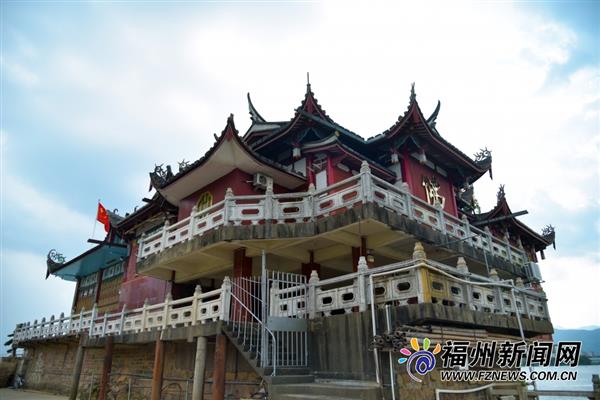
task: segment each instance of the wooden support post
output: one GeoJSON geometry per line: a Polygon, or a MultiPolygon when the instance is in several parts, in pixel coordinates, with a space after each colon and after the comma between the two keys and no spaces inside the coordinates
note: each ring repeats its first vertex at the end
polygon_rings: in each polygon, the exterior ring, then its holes
{"type": "Polygon", "coordinates": [[[199,336],[197,339],[195,360],[193,381],[192,396],[192,400],[202,400],[204,391],[204,383],[206,362],[207,352],[207,338],[203,336],[199,336]]]}
{"type": "Polygon", "coordinates": [[[85,338],[85,335],[81,335],[75,358],[75,363],[72,374],[72,380],[70,392],[69,400],[75,400],[77,399],[80,377],[84,358],[85,350],[83,346],[85,338]]]}
{"type": "Polygon", "coordinates": [[[592,382],[593,388],[594,400],[600,400],[600,379],[598,374],[594,374],[593,376],[592,374],[592,382]]]}
{"type": "Polygon", "coordinates": [[[214,356],[214,365],[212,391],[212,400],[224,400],[225,394],[225,384],[227,340],[226,336],[220,333],[216,338],[216,346],[214,356]]]}
{"type": "Polygon", "coordinates": [[[160,400],[161,398],[162,385],[163,375],[165,344],[160,338],[157,337],[155,347],[155,354],[153,370],[151,390],[151,400],[160,400]]]}
{"type": "Polygon", "coordinates": [[[105,351],[102,370],[99,389],[98,400],[105,400],[106,398],[112,365],[112,358],[114,345],[112,336],[107,336],[105,344],[105,351]]]}

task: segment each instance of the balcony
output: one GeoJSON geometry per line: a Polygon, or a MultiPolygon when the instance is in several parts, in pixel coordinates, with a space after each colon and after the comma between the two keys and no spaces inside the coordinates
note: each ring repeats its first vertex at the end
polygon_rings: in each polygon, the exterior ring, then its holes
{"type": "Polygon", "coordinates": [[[247,296],[265,303],[267,318],[261,317],[261,313],[250,303],[243,305],[248,311],[240,314],[240,307],[232,305],[237,298],[230,279],[226,277],[221,288],[207,293],[202,293],[199,286],[192,297],[174,300],[168,296],[163,303],[145,306],[137,309],[98,315],[97,308],[72,315],[19,324],[14,333],[14,343],[23,345],[27,342],[79,335],[86,332],[91,338],[195,326],[218,321],[232,321],[256,311],[258,324],[270,318],[327,318],[333,315],[356,312],[369,312],[388,304],[411,307],[428,305],[429,309],[421,308],[414,322],[423,321],[484,327],[493,330],[509,331],[516,336],[518,331],[517,317],[522,319],[523,329],[530,335],[552,333],[545,293],[524,287],[521,281],[500,280],[493,269],[489,278],[470,273],[462,257],[455,267],[427,259],[421,243],[416,243],[412,259],[368,270],[365,258],[361,257],[357,272],[321,280],[314,271],[308,282],[280,288],[274,285],[263,295],[258,285],[255,289],[241,288],[250,292],[247,296]]]}
{"type": "MultiPolygon", "coordinates": [[[[373,205],[377,208],[409,220],[438,233],[442,243],[463,242],[474,250],[483,251],[481,258],[491,257],[509,264],[512,272],[518,272],[524,275],[528,259],[523,250],[513,246],[507,241],[492,236],[488,229],[482,230],[470,224],[466,217],[460,219],[447,213],[439,206],[433,206],[409,193],[404,187],[397,187],[371,174],[368,166],[365,162],[359,174],[329,186],[321,190],[310,190],[306,192],[276,194],[268,191],[263,195],[237,196],[228,188],[224,200],[204,210],[193,210],[190,216],[172,225],[167,224],[160,230],[150,235],[142,236],[139,241],[138,262],[147,267],[155,262],[148,259],[160,255],[168,249],[227,227],[240,227],[270,224],[279,225],[294,223],[318,222],[330,216],[339,215],[360,205],[373,205]]],[[[181,256],[182,252],[178,251],[176,256],[181,256]]]]}

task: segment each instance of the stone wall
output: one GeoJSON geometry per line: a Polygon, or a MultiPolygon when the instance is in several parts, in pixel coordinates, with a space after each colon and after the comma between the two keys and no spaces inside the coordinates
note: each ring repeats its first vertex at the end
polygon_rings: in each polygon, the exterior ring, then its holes
{"type": "MultiPolygon", "coordinates": [[[[61,394],[68,394],[70,388],[73,369],[78,342],[74,340],[69,342],[41,343],[27,348],[25,381],[28,388],[61,394]]],[[[132,399],[149,399],[154,356],[154,343],[127,345],[115,344],[113,356],[110,390],[115,394],[117,399],[127,399],[128,386],[132,386],[132,399]]],[[[165,343],[165,360],[163,374],[163,398],[167,400],[174,399],[185,399],[185,392],[189,392],[187,398],[191,398],[192,380],[195,356],[195,344],[184,341],[174,341],[165,343]]],[[[230,342],[227,351],[226,378],[226,395],[236,398],[248,396],[258,390],[261,380],[230,342]]],[[[104,348],[86,348],[79,388],[79,398],[88,399],[91,390],[92,398],[96,398],[104,355],[104,348]]],[[[209,338],[206,367],[205,384],[205,400],[210,399],[213,368],[214,341],[209,338]]]]}
{"type": "Polygon", "coordinates": [[[20,360],[20,358],[6,357],[0,358],[0,387],[6,387],[12,385],[12,380],[16,371],[18,363],[20,360]]]}

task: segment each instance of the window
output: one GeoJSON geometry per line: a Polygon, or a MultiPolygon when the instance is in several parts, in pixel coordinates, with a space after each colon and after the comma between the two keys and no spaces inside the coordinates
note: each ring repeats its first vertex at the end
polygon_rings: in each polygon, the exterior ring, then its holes
{"type": "Polygon", "coordinates": [[[316,190],[318,190],[323,189],[327,187],[327,171],[325,170],[321,170],[323,171],[318,172],[315,177],[316,183],[316,190]]]}

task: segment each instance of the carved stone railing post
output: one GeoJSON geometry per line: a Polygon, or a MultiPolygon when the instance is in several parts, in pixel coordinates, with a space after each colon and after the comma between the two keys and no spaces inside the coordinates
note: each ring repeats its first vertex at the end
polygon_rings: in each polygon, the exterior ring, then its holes
{"type": "Polygon", "coordinates": [[[53,335],[57,334],[57,332],[55,332],[55,326],[56,328],[55,321],[55,316],[53,315],[51,315],[49,325],[49,332],[52,336],[53,335]]]}
{"type": "MultiPolygon", "coordinates": [[[[527,318],[531,318],[531,315],[529,309],[529,305],[527,299],[527,297],[525,293],[521,291],[516,292],[520,294],[519,297],[523,303],[524,313],[527,317],[527,318]]],[[[518,288],[522,289],[524,288],[524,284],[522,278],[518,277],[515,281],[515,286],[518,288]]]]}
{"type": "Polygon", "coordinates": [[[373,192],[371,172],[370,168],[367,161],[363,160],[361,164],[360,172],[361,176],[360,175],[361,192],[363,200],[363,203],[371,202],[373,199],[373,192]]]}
{"type": "Polygon", "coordinates": [[[368,269],[368,265],[365,257],[360,255],[357,267],[357,298],[359,305],[359,311],[361,312],[367,310],[367,293],[366,274],[368,269]]]}
{"type": "Polygon", "coordinates": [[[224,225],[228,225],[231,221],[233,216],[233,200],[232,198],[234,195],[232,188],[228,187],[226,190],[224,198],[223,209],[223,223],[224,225]]]}
{"type": "Polygon", "coordinates": [[[424,267],[427,259],[425,251],[423,246],[421,242],[417,241],[414,247],[412,258],[416,263],[422,267],[417,269],[417,273],[419,285],[418,292],[418,297],[419,303],[431,303],[431,291],[430,293],[428,274],[427,268],[424,267]]]}
{"type": "Polygon", "coordinates": [[[119,328],[119,335],[123,333],[125,328],[125,324],[126,308],[127,307],[126,304],[124,304],[121,312],[119,328]]]}
{"type": "Polygon", "coordinates": [[[46,336],[46,319],[44,316],[41,321],[40,328],[40,337],[42,337],[46,336]]]}
{"type": "Polygon", "coordinates": [[[265,192],[263,215],[265,222],[271,222],[275,218],[277,213],[274,213],[274,209],[273,188],[272,183],[267,185],[265,192]]]}
{"type": "Polygon", "coordinates": [[[196,219],[198,211],[198,207],[196,203],[192,208],[190,215],[190,218],[188,230],[189,240],[190,240],[195,236],[196,219]]]}
{"type": "Polygon", "coordinates": [[[141,234],[138,240],[138,250],[137,259],[140,260],[144,257],[143,256],[144,250],[143,252],[145,238],[146,236],[145,232],[141,234]]]}
{"type": "Polygon", "coordinates": [[[491,233],[490,229],[487,225],[484,229],[485,234],[487,239],[488,247],[489,250],[492,255],[494,255],[493,244],[493,237],[491,233]]]}
{"type": "Polygon", "coordinates": [[[97,317],[97,305],[98,304],[94,303],[92,310],[90,322],[89,331],[89,336],[92,336],[96,317],[97,317]]]}
{"type": "Polygon", "coordinates": [[[306,195],[303,200],[304,204],[304,217],[308,219],[308,220],[312,220],[314,216],[315,210],[314,194],[316,189],[314,184],[310,183],[308,187],[307,197],[306,195]]]}
{"type": "Polygon", "coordinates": [[[169,291],[166,295],[164,300],[163,313],[162,330],[165,330],[168,326],[170,319],[170,304],[172,301],[172,296],[170,292],[169,291]]]}
{"type": "Polygon", "coordinates": [[[192,301],[192,318],[191,325],[193,326],[197,324],[198,316],[198,311],[199,313],[198,307],[201,302],[200,296],[202,295],[202,290],[201,285],[196,285],[192,301]]]}
{"type": "Polygon", "coordinates": [[[221,301],[221,314],[220,319],[224,321],[229,321],[229,314],[231,303],[231,282],[229,277],[225,276],[222,284],[221,301]]]}
{"type": "Polygon", "coordinates": [[[307,298],[308,306],[309,318],[312,319],[316,318],[318,306],[317,301],[317,286],[320,280],[318,274],[316,270],[312,270],[308,283],[308,300],[307,298]]]}
{"type": "Polygon", "coordinates": [[[102,337],[106,336],[106,332],[108,319],[108,312],[104,312],[103,324],[101,334],[102,337]]]}
{"type": "Polygon", "coordinates": [[[142,312],[141,331],[145,331],[146,327],[147,313],[148,301],[147,297],[143,303],[142,312]]]}
{"type": "MultiPolygon", "coordinates": [[[[470,310],[475,310],[473,303],[473,289],[472,284],[468,283],[463,285],[465,296],[465,303],[470,310]]],[[[468,281],[470,280],[469,276],[470,274],[467,263],[463,257],[458,257],[457,264],[456,266],[458,271],[465,275],[463,279],[468,281]]]]}
{"type": "Polygon", "coordinates": [[[443,207],[441,203],[436,201],[435,208],[438,215],[438,219],[440,224],[440,229],[443,234],[446,234],[447,232],[443,207]]]}
{"type": "Polygon", "coordinates": [[[162,232],[161,242],[160,251],[164,250],[166,248],[167,242],[168,232],[170,224],[169,220],[165,220],[162,232]]]}
{"type": "Polygon", "coordinates": [[[65,320],[64,313],[65,312],[61,312],[61,313],[59,316],[58,331],[61,336],[63,334],[64,318],[65,320]]]}
{"type": "MultiPolygon", "coordinates": [[[[461,218],[462,221],[464,225],[465,233],[466,237],[470,237],[471,236],[471,232],[470,225],[468,218],[464,213],[461,218]]],[[[473,243],[471,239],[470,239],[466,242],[471,245],[473,243]]]]}
{"type": "Polygon", "coordinates": [[[510,241],[509,233],[507,232],[505,232],[504,237],[505,244],[507,249],[507,253],[509,262],[513,263],[510,241]]]}
{"type": "MultiPolygon", "coordinates": [[[[500,313],[505,314],[505,310],[504,303],[502,288],[498,286],[494,287],[496,295],[498,308],[500,311],[500,313]]],[[[492,268],[489,274],[491,279],[495,282],[499,282],[499,277],[496,269],[492,268]]]]}

